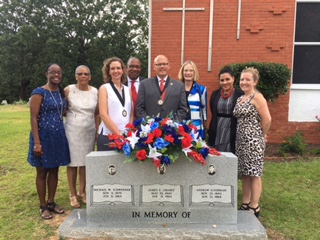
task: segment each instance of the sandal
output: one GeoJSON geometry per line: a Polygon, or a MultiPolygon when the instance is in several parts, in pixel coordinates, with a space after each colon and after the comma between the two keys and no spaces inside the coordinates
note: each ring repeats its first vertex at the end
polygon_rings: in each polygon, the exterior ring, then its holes
{"type": "Polygon", "coordinates": [[[242,204],[239,209],[240,210],[249,210],[249,206],[250,202],[248,203],[242,203],[242,204]]]}
{"type": "Polygon", "coordinates": [[[40,214],[43,219],[46,220],[52,219],[53,217],[50,213],[48,207],[46,206],[40,206],[40,214]],[[45,214],[45,211],[47,211],[47,214],[45,214]]]}
{"type": "Polygon", "coordinates": [[[70,205],[74,208],[80,208],[81,206],[79,202],[78,201],[76,196],[71,196],[71,194],[69,197],[70,201],[70,205]]]}
{"type": "Polygon", "coordinates": [[[60,207],[54,202],[51,203],[47,202],[47,208],[52,212],[59,214],[63,214],[65,212],[63,208],[60,207]]]}
{"type": "Polygon", "coordinates": [[[78,199],[79,198],[85,205],[87,201],[86,200],[86,195],[87,194],[83,193],[81,195],[79,191],[77,194],[78,199]]]}
{"type": "Polygon", "coordinates": [[[253,210],[254,214],[257,218],[259,218],[260,210],[260,206],[259,205],[255,208],[253,208],[249,206],[247,207],[251,210],[253,210]]]}

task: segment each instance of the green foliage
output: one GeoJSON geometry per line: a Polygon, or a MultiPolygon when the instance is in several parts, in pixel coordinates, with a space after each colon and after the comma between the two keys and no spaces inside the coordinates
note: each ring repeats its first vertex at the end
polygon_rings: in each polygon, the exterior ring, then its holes
{"type": "Polygon", "coordinates": [[[312,150],[311,151],[312,154],[320,156],[320,148],[317,148],[312,150]]]}
{"type": "Polygon", "coordinates": [[[46,67],[50,63],[57,63],[62,67],[64,79],[62,83],[63,87],[75,82],[74,73],[76,66],[84,64],[90,68],[92,77],[90,84],[98,88],[103,82],[101,70],[104,59],[114,56],[120,57],[125,62],[132,56],[139,57],[143,65],[143,75],[147,73],[148,45],[148,7],[147,0],[79,0],[41,0],[37,1],[26,0],[24,1],[4,1],[0,6],[0,73],[3,77],[0,82],[0,100],[6,99],[10,103],[18,99],[28,100],[33,89],[46,83],[44,72],[46,67]]]}
{"type": "Polygon", "coordinates": [[[296,153],[300,155],[300,156],[304,156],[306,152],[306,149],[307,145],[302,131],[298,131],[298,132],[291,136],[285,138],[285,142],[281,144],[279,151],[280,153],[281,154],[285,156],[288,153],[296,153]]]}
{"type": "Polygon", "coordinates": [[[235,63],[227,65],[229,67],[233,70],[236,80],[234,85],[239,86],[240,77],[242,70],[248,67],[253,67],[258,70],[260,75],[260,79],[258,84],[257,89],[263,94],[267,101],[275,102],[280,95],[284,95],[288,90],[288,86],[290,81],[291,75],[290,69],[285,65],[278,63],[271,63],[267,62],[263,63],[259,62],[248,62],[244,63],[235,63]]]}

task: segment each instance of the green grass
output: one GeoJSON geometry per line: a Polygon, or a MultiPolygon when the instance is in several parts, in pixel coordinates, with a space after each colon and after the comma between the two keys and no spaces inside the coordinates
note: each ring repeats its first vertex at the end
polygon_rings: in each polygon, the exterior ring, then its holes
{"type": "MultiPolygon", "coordinates": [[[[39,203],[35,186],[35,169],[28,164],[27,159],[29,134],[30,130],[29,113],[29,108],[23,105],[9,106],[0,106],[0,137],[1,141],[0,156],[0,239],[23,239],[28,240],[49,239],[56,235],[57,225],[51,223],[55,220],[45,221],[40,218],[39,211],[39,203]]],[[[305,239],[309,240],[319,239],[320,219],[320,202],[319,198],[320,182],[320,158],[312,161],[276,162],[266,162],[263,180],[263,192],[261,200],[261,221],[269,233],[269,239],[305,239]]],[[[61,167],[59,175],[59,184],[55,200],[67,210],[72,210],[69,205],[67,180],[65,167],[61,167]]],[[[239,199],[241,199],[241,191],[239,191],[239,199]]]]}

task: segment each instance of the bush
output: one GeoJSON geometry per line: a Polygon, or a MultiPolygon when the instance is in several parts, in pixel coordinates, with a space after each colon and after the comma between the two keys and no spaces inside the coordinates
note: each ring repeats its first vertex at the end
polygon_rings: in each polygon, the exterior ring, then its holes
{"type": "Polygon", "coordinates": [[[233,71],[235,75],[235,86],[239,86],[240,77],[242,70],[248,67],[252,67],[256,68],[259,72],[260,78],[257,88],[263,95],[266,99],[266,100],[271,102],[275,102],[280,95],[284,95],[288,90],[289,85],[291,76],[291,72],[287,65],[282,64],[278,63],[272,63],[264,62],[266,63],[252,62],[247,62],[245,63],[235,63],[224,66],[225,67],[230,67],[233,71]]]}
{"type": "Polygon", "coordinates": [[[284,156],[289,153],[296,153],[300,155],[300,156],[304,156],[306,152],[307,144],[305,143],[305,139],[302,131],[298,131],[298,132],[291,136],[285,138],[285,142],[281,144],[281,145],[279,150],[280,154],[284,156]]]}

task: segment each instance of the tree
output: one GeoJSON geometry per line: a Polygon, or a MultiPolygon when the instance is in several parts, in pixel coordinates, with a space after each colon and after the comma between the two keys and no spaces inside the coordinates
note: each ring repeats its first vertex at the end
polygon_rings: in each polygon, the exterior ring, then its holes
{"type": "Polygon", "coordinates": [[[109,57],[116,56],[126,61],[130,56],[138,56],[143,62],[147,62],[148,22],[148,8],[146,0],[67,0],[63,1],[57,0],[25,0],[19,1],[7,0],[0,4],[0,73],[4,76],[0,84],[0,99],[6,99],[10,102],[20,99],[27,100],[31,92],[36,86],[40,86],[46,83],[44,76],[44,70],[47,64],[51,62],[59,63],[64,73],[63,86],[74,82],[74,71],[77,66],[83,64],[87,65],[92,70],[92,84],[98,88],[102,83],[101,69],[103,60],[109,57]]]}

